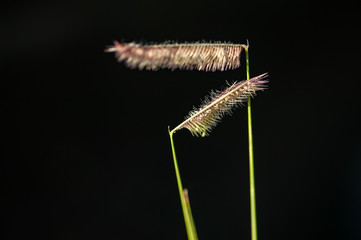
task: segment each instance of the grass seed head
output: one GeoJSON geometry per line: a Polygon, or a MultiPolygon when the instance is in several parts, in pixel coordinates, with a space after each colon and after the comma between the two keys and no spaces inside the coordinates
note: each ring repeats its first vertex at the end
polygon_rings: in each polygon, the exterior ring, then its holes
{"type": "Polygon", "coordinates": [[[240,59],[241,51],[248,46],[242,44],[220,43],[173,43],[171,44],[167,43],[152,45],[145,45],[133,43],[120,43],[115,41],[113,46],[106,49],[106,52],[114,52],[119,62],[124,62],[128,67],[133,68],[152,70],[165,69],[179,69],[207,71],[214,71],[218,70],[223,71],[240,67],[240,59]]]}
{"type": "Polygon", "coordinates": [[[248,97],[253,97],[257,91],[266,89],[267,77],[267,73],[266,73],[250,79],[232,84],[226,89],[220,92],[211,92],[210,96],[206,97],[205,100],[199,108],[191,111],[187,116],[185,121],[172,130],[172,132],[186,127],[194,136],[207,136],[211,131],[220,121],[225,114],[231,114],[234,109],[246,101],[247,101],[248,97]]]}

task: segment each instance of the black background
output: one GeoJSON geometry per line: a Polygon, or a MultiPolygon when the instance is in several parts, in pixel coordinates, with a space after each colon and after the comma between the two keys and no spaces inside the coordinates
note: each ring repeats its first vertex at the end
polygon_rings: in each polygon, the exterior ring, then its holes
{"type": "MultiPolygon", "coordinates": [[[[1,198],[1,239],[186,239],[185,231],[174,172],[167,127],[179,125],[193,105],[197,106],[210,90],[223,88],[225,81],[245,79],[244,55],[241,68],[232,71],[209,73],[193,71],[132,71],[116,61],[113,55],[104,53],[105,47],[114,41],[161,42],[166,40],[187,41],[230,41],[236,43],[250,42],[250,67],[252,76],[269,72],[269,89],[259,93],[253,101],[253,118],[259,239],[360,239],[361,204],[361,157],[359,72],[360,54],[357,50],[360,29],[357,8],[344,2],[323,4],[310,1],[117,1],[77,1],[61,2],[35,1],[24,4],[14,3],[1,8],[1,87],[2,135],[5,139],[1,153],[1,176],[3,184],[1,198]]],[[[247,126],[246,109],[242,108],[225,117],[208,138],[195,138],[186,130],[178,131],[174,137],[184,185],[189,189],[194,217],[200,239],[250,239],[247,126]]]]}

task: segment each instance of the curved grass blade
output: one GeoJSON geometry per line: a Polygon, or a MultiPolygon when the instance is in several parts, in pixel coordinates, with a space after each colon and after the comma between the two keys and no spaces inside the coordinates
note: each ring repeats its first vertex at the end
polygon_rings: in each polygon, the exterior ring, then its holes
{"type": "Polygon", "coordinates": [[[206,99],[202,105],[199,109],[195,109],[191,111],[185,121],[172,130],[173,133],[178,130],[183,128],[187,128],[193,135],[203,137],[209,134],[210,132],[217,124],[226,113],[230,114],[234,108],[238,106],[247,101],[248,97],[254,96],[256,91],[266,89],[265,83],[269,82],[265,78],[269,75],[266,73],[256,77],[230,85],[227,89],[221,92],[211,92],[210,96],[206,98],[206,99]]]}
{"type": "Polygon", "coordinates": [[[247,46],[242,44],[222,43],[217,42],[213,43],[173,43],[171,44],[167,43],[152,45],[145,45],[133,43],[120,43],[115,41],[113,46],[108,47],[105,51],[108,52],[114,52],[119,62],[124,62],[128,67],[133,68],[152,70],[165,69],[183,69],[190,70],[194,69],[202,71],[214,71],[218,70],[223,71],[240,67],[240,56],[243,49],[247,48],[247,46]]]}

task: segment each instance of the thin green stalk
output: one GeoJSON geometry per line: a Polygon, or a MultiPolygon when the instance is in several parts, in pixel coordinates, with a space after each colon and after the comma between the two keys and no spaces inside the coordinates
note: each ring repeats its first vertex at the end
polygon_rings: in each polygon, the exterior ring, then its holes
{"type": "MultiPolygon", "coordinates": [[[[250,203],[251,225],[251,234],[252,240],[257,240],[257,226],[256,205],[255,180],[254,173],[254,165],[253,144],[252,126],[251,109],[251,97],[249,97],[248,100],[248,107],[247,105],[248,113],[248,129],[249,151],[249,166],[250,188],[250,203]]],[[[246,56],[246,62],[247,80],[250,79],[249,66],[249,59],[248,46],[245,50],[246,56]]]]}
{"type": "Polygon", "coordinates": [[[185,198],[186,205],[188,210],[188,214],[189,214],[192,227],[192,231],[195,236],[196,239],[198,239],[198,238],[195,225],[192,213],[191,208],[188,192],[188,190],[186,189],[184,189],[183,194],[185,198]]]}
{"type": "Polygon", "coordinates": [[[174,131],[169,131],[170,140],[171,144],[173,159],[176,176],[179,193],[180,197],[183,214],[185,223],[188,240],[198,240],[197,234],[191,214],[190,208],[187,207],[187,204],[184,196],[182,183],[181,179],[178,165],[175,150],[173,139],[173,135],[174,131]]]}

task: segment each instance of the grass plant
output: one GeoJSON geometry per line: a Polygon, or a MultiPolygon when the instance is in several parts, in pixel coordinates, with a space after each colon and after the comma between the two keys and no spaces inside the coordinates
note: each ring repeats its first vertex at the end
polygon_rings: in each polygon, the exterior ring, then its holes
{"type": "Polygon", "coordinates": [[[133,43],[120,43],[115,41],[113,46],[107,47],[106,52],[115,52],[118,61],[125,63],[128,67],[133,68],[152,70],[156,70],[165,68],[173,70],[178,69],[209,71],[223,71],[240,67],[240,56],[243,49],[246,55],[246,71],[247,79],[243,81],[238,82],[228,85],[226,89],[222,91],[213,91],[203,102],[199,108],[194,108],[182,123],[177,126],[172,130],[168,129],[172,152],[174,166],[187,235],[189,240],[198,240],[197,232],[193,218],[188,194],[188,190],[183,188],[181,177],[176,155],[173,136],[175,132],[183,128],[188,129],[192,135],[206,137],[220,121],[225,114],[229,114],[237,107],[247,101],[248,119],[249,161],[250,195],[251,235],[253,240],[257,240],[256,196],[255,191],[254,162],[251,107],[251,98],[255,95],[256,91],[265,90],[267,81],[265,78],[269,75],[263,74],[256,77],[250,78],[249,63],[249,45],[216,42],[212,43],[168,43],[148,45],[133,43]]]}

